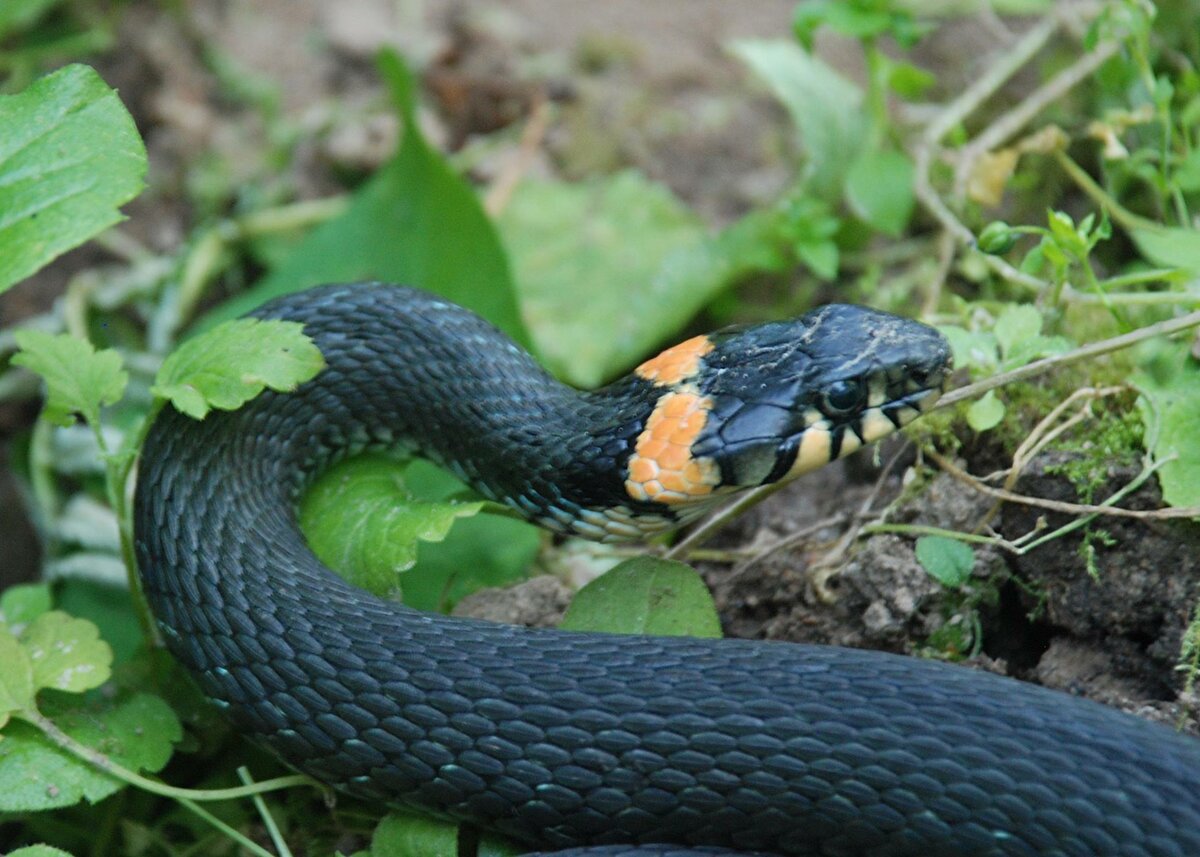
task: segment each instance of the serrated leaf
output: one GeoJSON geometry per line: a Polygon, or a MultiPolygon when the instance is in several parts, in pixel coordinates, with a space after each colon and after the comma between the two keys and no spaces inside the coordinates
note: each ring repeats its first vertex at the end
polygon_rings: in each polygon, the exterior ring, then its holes
{"type": "Polygon", "coordinates": [[[458,857],[458,825],[451,822],[398,812],[393,812],[384,817],[377,826],[372,836],[370,852],[371,857],[458,857]]]}
{"type": "Polygon", "coordinates": [[[1142,395],[1137,403],[1147,430],[1145,440],[1154,462],[1164,462],[1157,472],[1164,500],[1169,505],[1180,507],[1200,505],[1200,434],[1196,431],[1200,421],[1200,368],[1185,356],[1186,350],[1179,348],[1173,352],[1178,355],[1171,365],[1172,371],[1158,378],[1147,372],[1137,372],[1132,380],[1142,395]]]}
{"type": "Polygon", "coordinates": [[[98,687],[110,677],[113,654],[108,644],[99,638],[98,628],[92,622],[72,617],[60,611],[50,611],[39,616],[28,625],[19,638],[32,665],[35,690],[46,688],[76,693],[98,687]]]}
{"type": "Polygon", "coordinates": [[[970,577],[974,564],[975,555],[972,547],[958,540],[940,536],[923,536],[917,539],[915,550],[917,560],[928,573],[946,587],[957,588],[963,585],[970,577]]]}
{"type": "Polygon", "coordinates": [[[380,455],[365,455],[339,464],[323,475],[310,487],[300,505],[301,526],[318,556],[354,584],[382,596],[393,594],[399,589],[398,574],[412,568],[417,560],[418,542],[436,542],[444,539],[457,519],[475,516],[483,508],[483,502],[429,502],[418,500],[405,483],[405,465],[380,455]]]}
{"type": "Polygon", "coordinates": [[[1005,404],[996,396],[995,391],[989,391],[979,399],[974,402],[968,407],[966,417],[971,428],[977,432],[985,432],[999,424],[1006,412],[1005,404]]]}
{"type": "Polygon", "coordinates": [[[73,857],[70,853],[57,848],[42,844],[27,846],[8,853],[7,857],[73,857]]]}
{"type": "Polygon", "coordinates": [[[1024,305],[1007,305],[998,318],[994,327],[994,333],[1003,355],[1008,356],[1018,342],[1038,336],[1042,326],[1042,317],[1034,306],[1026,304],[1024,305]]]}
{"type": "Polygon", "coordinates": [[[200,420],[212,409],[234,410],[268,388],[278,391],[289,391],[315,376],[326,365],[319,349],[303,332],[303,325],[297,322],[243,318],[226,322],[185,342],[166,359],[159,371],[152,392],[171,401],[179,411],[200,420]]]}
{"type": "Polygon", "coordinates": [[[33,680],[33,670],[26,653],[15,636],[4,627],[0,627],[0,729],[6,725],[11,714],[21,711],[32,709],[35,705],[35,690],[33,680]]]}
{"type": "MultiPolygon", "coordinates": [[[[41,711],[72,738],[104,754],[122,766],[139,771],[158,772],[170,758],[174,743],[183,736],[179,721],[166,702],[151,694],[135,693],[112,700],[90,699],[81,704],[79,696],[46,699],[41,711]]],[[[94,804],[123,787],[121,781],[51,743],[39,730],[24,721],[15,721],[8,726],[0,743],[0,812],[32,812],[74,805],[84,799],[94,804]]]]}
{"type": "Polygon", "coordinates": [[[837,201],[842,193],[844,180],[865,139],[867,124],[861,108],[863,98],[862,91],[823,62],[806,52],[797,43],[781,40],[743,40],[732,43],[731,51],[751,68],[770,88],[788,110],[798,130],[801,143],[807,155],[805,174],[808,184],[817,195],[829,202],[837,201]]]}
{"type": "Polygon", "coordinates": [[[8,857],[71,857],[70,853],[60,849],[47,845],[27,845],[21,849],[8,852],[8,857]]]}
{"type": "Polygon", "coordinates": [[[145,150],[133,121],[115,93],[91,68],[73,64],[38,80],[16,95],[0,96],[0,168],[0,293],[56,257],[124,218],[118,208],[141,191],[147,163],[145,150]]]}
{"type": "Polygon", "coordinates": [[[915,203],[913,188],[913,166],[908,157],[896,150],[865,150],[852,164],[846,176],[845,195],[847,203],[856,216],[885,234],[898,237],[907,225],[915,203]]]}
{"type": "Polygon", "coordinates": [[[560,625],[567,630],[672,636],[721,637],[721,626],[711,595],[696,571],[684,563],[650,557],[637,557],[621,563],[577,592],[560,625]]]}
{"type": "Polygon", "coordinates": [[[99,425],[100,406],[115,404],[123,395],[128,379],[127,373],[123,370],[121,357],[115,350],[107,349],[97,352],[90,342],[67,334],[51,334],[41,331],[27,329],[16,331],[14,338],[21,351],[11,359],[14,364],[25,367],[41,376],[46,386],[45,419],[66,427],[74,422],[73,414],[79,412],[91,425],[99,425]]]}
{"type": "Polygon", "coordinates": [[[52,600],[49,586],[43,583],[36,584],[21,584],[10,587],[0,594],[0,622],[7,626],[12,633],[19,634],[29,622],[51,608],[52,600]]]}

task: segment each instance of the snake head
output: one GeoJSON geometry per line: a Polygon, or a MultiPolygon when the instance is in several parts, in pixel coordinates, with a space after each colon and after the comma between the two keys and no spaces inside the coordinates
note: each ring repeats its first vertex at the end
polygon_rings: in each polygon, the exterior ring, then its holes
{"type": "Polygon", "coordinates": [[[787,479],[826,464],[895,431],[934,405],[946,385],[952,365],[949,343],[938,331],[924,324],[873,309],[848,305],[827,305],[794,320],[729,329],[710,335],[713,347],[704,357],[705,371],[698,376],[699,393],[712,402],[704,432],[691,447],[694,457],[711,459],[720,468],[722,487],[748,487],[787,479]]]}

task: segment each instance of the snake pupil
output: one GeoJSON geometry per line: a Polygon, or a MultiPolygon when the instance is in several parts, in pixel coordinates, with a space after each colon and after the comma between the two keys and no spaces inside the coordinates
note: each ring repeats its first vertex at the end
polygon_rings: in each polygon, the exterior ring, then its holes
{"type": "Polygon", "coordinates": [[[856,409],[861,405],[865,388],[860,379],[834,381],[825,393],[824,400],[827,410],[835,414],[843,414],[856,409]]]}

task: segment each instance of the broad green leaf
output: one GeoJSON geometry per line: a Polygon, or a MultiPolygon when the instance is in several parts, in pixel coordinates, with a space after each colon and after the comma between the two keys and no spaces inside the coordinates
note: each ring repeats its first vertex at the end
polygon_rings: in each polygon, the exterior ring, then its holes
{"type": "Polygon", "coordinates": [[[1003,354],[1007,357],[1019,342],[1034,338],[1040,333],[1043,321],[1039,312],[1031,305],[1014,305],[1007,305],[998,318],[994,327],[994,334],[1003,354]]]}
{"type": "Polygon", "coordinates": [[[968,407],[966,417],[971,428],[977,432],[985,432],[999,424],[1006,412],[1005,406],[992,389],[986,393],[968,407]]]}
{"type": "Polygon", "coordinates": [[[675,334],[723,289],[752,273],[787,270],[793,263],[787,230],[788,214],[783,208],[753,212],[711,238],[705,235],[692,215],[667,191],[631,171],[585,183],[525,182],[517,191],[498,223],[513,261],[524,311],[540,353],[553,373],[578,386],[592,388],[627,368],[675,334]]]}
{"type": "Polygon", "coordinates": [[[0,38],[28,27],[36,23],[43,14],[53,7],[60,4],[63,0],[5,0],[0,5],[0,38]]]}
{"type": "Polygon", "coordinates": [[[99,638],[99,631],[93,623],[72,617],[60,611],[50,611],[39,616],[28,625],[20,637],[32,665],[35,689],[50,688],[61,691],[80,692],[100,686],[110,677],[113,654],[108,644],[99,638]]]}
{"type": "Polygon", "coordinates": [[[123,395],[128,379],[127,373],[123,370],[121,357],[115,350],[107,349],[97,352],[90,342],[67,334],[53,334],[29,329],[15,332],[15,339],[21,350],[11,361],[40,375],[45,382],[47,392],[44,413],[46,419],[56,424],[66,426],[74,422],[73,413],[81,413],[89,424],[99,425],[100,406],[114,404],[123,395]]]}
{"type": "MultiPolygon", "coordinates": [[[[6,725],[11,714],[21,711],[31,709],[35,706],[35,689],[33,681],[33,669],[26,652],[15,636],[4,627],[0,627],[0,729],[6,725]]],[[[0,741],[1,748],[4,741],[0,741]]]]}
{"type": "Polygon", "coordinates": [[[48,845],[42,844],[23,847],[8,853],[7,857],[73,857],[70,853],[48,845]]]}
{"type": "Polygon", "coordinates": [[[371,857],[458,857],[458,825],[452,822],[398,812],[393,812],[384,817],[377,826],[372,837],[370,852],[371,857]]]}
{"type": "Polygon", "coordinates": [[[623,562],[587,585],[577,593],[559,626],[567,630],[672,636],[721,637],[721,627],[710,593],[694,569],[682,563],[650,557],[638,557],[623,562]]]}
{"type": "Polygon", "coordinates": [[[1184,348],[1176,348],[1166,353],[1174,355],[1167,372],[1154,374],[1143,371],[1135,374],[1133,382],[1142,395],[1138,403],[1147,431],[1144,439],[1155,462],[1165,462],[1157,472],[1164,500],[1169,505],[1180,507],[1200,505],[1200,431],[1200,369],[1187,357],[1184,348]]]}
{"type": "Polygon", "coordinates": [[[867,124],[861,108],[863,97],[859,88],[793,42],[780,40],[743,40],[733,43],[731,50],[765,82],[790,112],[807,156],[804,172],[808,183],[818,196],[831,203],[842,196],[843,183],[864,142],[867,124]]]}
{"type": "Polygon", "coordinates": [[[152,392],[156,395],[170,400],[177,410],[201,420],[211,408],[230,410],[237,408],[267,388],[279,391],[289,391],[315,376],[325,365],[318,348],[303,332],[303,326],[295,322],[244,318],[227,322],[185,342],[166,359],[159,371],[152,392]]]}
{"type": "MultiPolygon", "coordinates": [[[[476,311],[521,343],[529,342],[520,318],[504,251],[473,190],[450,167],[442,156],[424,140],[415,122],[406,122],[400,149],[390,162],[355,193],[345,213],[314,229],[283,262],[244,295],[225,303],[201,322],[202,327],[243,314],[266,300],[322,283],[381,280],[419,287],[439,294],[476,311]]],[[[396,54],[389,52],[380,58],[380,68],[392,91],[399,114],[412,118],[414,84],[410,74],[396,54]]]]}
{"type": "Polygon", "coordinates": [[[442,541],[457,519],[477,515],[483,502],[422,502],[408,488],[404,479],[405,465],[380,455],[365,455],[343,462],[321,476],[308,490],[300,505],[301,526],[319,557],[354,584],[382,596],[393,594],[400,588],[397,575],[416,565],[419,541],[442,541]]]}
{"type": "Polygon", "coordinates": [[[51,608],[52,602],[49,586],[43,583],[37,584],[21,584],[10,587],[0,594],[0,622],[7,626],[14,634],[19,634],[28,623],[51,608]]]}
{"type": "Polygon", "coordinates": [[[546,366],[559,377],[582,387],[596,387],[677,330],[710,296],[710,289],[693,289],[691,278],[661,276],[660,272],[680,263],[670,257],[699,246],[706,238],[698,219],[664,187],[650,182],[632,170],[613,175],[582,182],[525,181],[519,186],[497,224],[509,252],[525,318],[546,366]]]}
{"type": "MultiPolygon", "coordinates": [[[[81,705],[76,697],[46,699],[41,711],[71,737],[104,754],[121,765],[134,770],[158,772],[170,758],[174,743],[182,737],[180,723],[168,705],[156,696],[138,692],[111,700],[91,699],[81,705]]],[[[0,812],[30,812],[70,806],[84,800],[95,803],[123,787],[119,780],[52,744],[39,730],[24,721],[14,721],[6,728],[0,744],[0,812]]]]}
{"type": "Polygon", "coordinates": [[[892,236],[899,236],[907,225],[914,206],[913,181],[913,165],[905,154],[891,150],[866,150],[856,159],[846,175],[845,192],[847,203],[856,216],[880,231],[892,236]]]}
{"type": "Polygon", "coordinates": [[[959,326],[951,325],[942,325],[937,328],[947,339],[951,346],[955,367],[971,367],[987,370],[993,369],[998,363],[998,346],[995,335],[989,331],[969,331],[959,326]]]}
{"type": "Polygon", "coordinates": [[[1143,256],[1156,265],[1184,269],[1194,274],[1200,273],[1200,230],[1162,227],[1136,229],[1131,232],[1131,236],[1143,256]]]}
{"type": "MultiPolygon", "coordinates": [[[[111,88],[89,67],[73,64],[36,81],[20,94],[0,97],[0,200],[0,292],[36,271],[49,261],[123,219],[118,209],[141,191],[147,163],[145,149],[131,117],[111,88]]],[[[20,3],[0,14],[0,34],[9,15],[10,26],[29,4],[20,3]]]]}
{"type": "Polygon", "coordinates": [[[916,540],[915,552],[917,560],[928,573],[946,587],[954,589],[962,586],[970,577],[974,564],[975,555],[973,549],[962,541],[940,536],[922,536],[916,540]]]}

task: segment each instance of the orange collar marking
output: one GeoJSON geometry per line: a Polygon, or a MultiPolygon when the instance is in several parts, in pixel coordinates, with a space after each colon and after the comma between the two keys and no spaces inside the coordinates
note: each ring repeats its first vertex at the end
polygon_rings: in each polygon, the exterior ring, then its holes
{"type": "Polygon", "coordinates": [[[636,375],[659,386],[672,386],[693,378],[699,372],[701,359],[714,349],[714,345],[707,335],[700,335],[680,343],[639,365],[635,370],[636,375]]]}
{"type": "Polygon", "coordinates": [[[670,505],[688,503],[711,493],[720,480],[719,467],[709,458],[693,458],[690,448],[705,426],[712,400],[690,392],[668,392],[660,398],[637,441],[634,454],[630,457],[625,485],[628,494],[636,500],[657,502],[670,505]]]}

